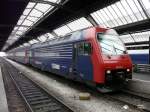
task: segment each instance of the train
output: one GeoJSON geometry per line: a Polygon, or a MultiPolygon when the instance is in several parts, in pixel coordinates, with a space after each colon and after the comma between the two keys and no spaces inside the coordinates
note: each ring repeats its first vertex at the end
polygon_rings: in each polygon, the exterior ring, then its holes
{"type": "Polygon", "coordinates": [[[24,47],[19,47],[14,49],[7,52],[8,58],[27,65],[31,65],[44,71],[46,71],[65,77],[73,80],[78,81],[91,85],[93,85],[101,91],[110,91],[117,87],[122,87],[119,85],[124,85],[130,79],[132,79],[132,62],[130,57],[128,54],[124,45],[120,39],[117,33],[114,29],[104,28],[99,26],[91,27],[74,32],[66,35],[60,38],[56,38],[52,40],[45,42],[37,43],[30,46],[24,47]]]}
{"type": "Polygon", "coordinates": [[[129,54],[132,60],[133,64],[136,64],[134,65],[139,64],[149,64],[149,54],[148,53],[144,53],[140,54],[136,53],[137,54],[129,54]]]}

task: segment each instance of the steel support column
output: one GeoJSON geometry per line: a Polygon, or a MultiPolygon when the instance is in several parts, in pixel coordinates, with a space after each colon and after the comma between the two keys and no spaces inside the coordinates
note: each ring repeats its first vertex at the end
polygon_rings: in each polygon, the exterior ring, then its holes
{"type": "Polygon", "coordinates": [[[51,32],[50,33],[56,38],[58,38],[58,35],[53,31],[51,32]]]}
{"type": "Polygon", "coordinates": [[[150,63],[150,35],[149,37],[149,65],[150,63]]]}
{"type": "Polygon", "coordinates": [[[97,26],[98,25],[96,21],[95,21],[91,15],[88,15],[84,17],[94,26],[97,26]]]}
{"type": "Polygon", "coordinates": [[[41,0],[30,0],[30,2],[39,3],[53,5],[51,6],[59,7],[63,5],[55,3],[49,1],[41,0]]]}

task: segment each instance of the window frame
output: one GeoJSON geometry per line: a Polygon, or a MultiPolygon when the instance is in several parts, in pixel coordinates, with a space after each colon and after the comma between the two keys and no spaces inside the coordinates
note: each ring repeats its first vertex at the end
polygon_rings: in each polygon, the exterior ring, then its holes
{"type": "Polygon", "coordinates": [[[93,48],[92,48],[92,45],[91,42],[88,41],[84,41],[77,43],[77,54],[78,54],[78,56],[89,56],[92,55],[92,50],[93,48]],[[87,51],[85,51],[85,44],[89,44],[90,45],[90,50],[89,51],[88,50],[87,51]],[[82,48],[80,52],[80,48],[79,49],[80,45],[82,45],[82,48]],[[81,51],[82,51],[82,52],[81,51]]]}

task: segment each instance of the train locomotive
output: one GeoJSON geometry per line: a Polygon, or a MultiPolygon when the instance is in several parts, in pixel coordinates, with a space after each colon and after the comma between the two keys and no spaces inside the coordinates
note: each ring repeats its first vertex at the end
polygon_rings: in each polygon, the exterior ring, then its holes
{"type": "Polygon", "coordinates": [[[118,86],[125,83],[128,79],[132,79],[132,63],[130,58],[126,51],[126,49],[115,30],[106,28],[102,28],[98,26],[95,27],[92,27],[78,31],[60,38],[58,38],[45,42],[41,43],[37,43],[27,47],[16,48],[8,52],[8,58],[24,64],[29,64],[42,70],[66,77],[82,82],[94,85],[102,91],[104,87],[106,91],[108,87],[110,91],[114,84],[118,86]]]}

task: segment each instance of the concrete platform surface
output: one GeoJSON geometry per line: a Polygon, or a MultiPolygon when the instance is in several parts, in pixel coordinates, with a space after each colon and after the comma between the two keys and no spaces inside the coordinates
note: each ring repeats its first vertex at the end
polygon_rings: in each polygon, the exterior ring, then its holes
{"type": "Polygon", "coordinates": [[[2,75],[1,70],[1,66],[0,69],[0,112],[8,112],[8,108],[6,96],[4,87],[2,75]]]}
{"type": "Polygon", "coordinates": [[[79,84],[73,83],[75,84],[71,84],[67,81],[66,81],[62,78],[57,78],[50,74],[49,75],[49,76],[44,73],[40,73],[30,68],[12,61],[8,60],[10,62],[19,69],[20,69],[21,72],[26,73],[25,75],[36,82],[43,87],[51,94],[52,94],[75,110],[75,112],[140,112],[134,108],[130,107],[130,108],[126,110],[122,107],[125,105],[114,100],[113,101],[104,97],[103,98],[103,94],[95,92],[90,91],[91,97],[89,100],[79,100],[79,97],[78,97],[81,92],[87,92],[86,90],[82,88],[83,86],[79,84]],[[73,85],[75,86],[72,86],[73,85]]]}
{"type": "Polygon", "coordinates": [[[150,97],[150,81],[146,81],[138,79],[132,79],[134,80],[130,80],[128,84],[127,89],[128,89],[135,92],[140,93],[142,93],[146,95],[146,96],[149,95],[150,97]]]}
{"type": "Polygon", "coordinates": [[[136,79],[146,81],[150,81],[150,73],[133,73],[133,79],[136,79]]]}
{"type": "Polygon", "coordinates": [[[150,74],[140,73],[133,73],[133,78],[134,79],[130,80],[129,81],[127,88],[128,89],[134,92],[141,93],[144,95],[144,93],[146,97],[147,96],[149,95],[150,97],[150,74]]]}

